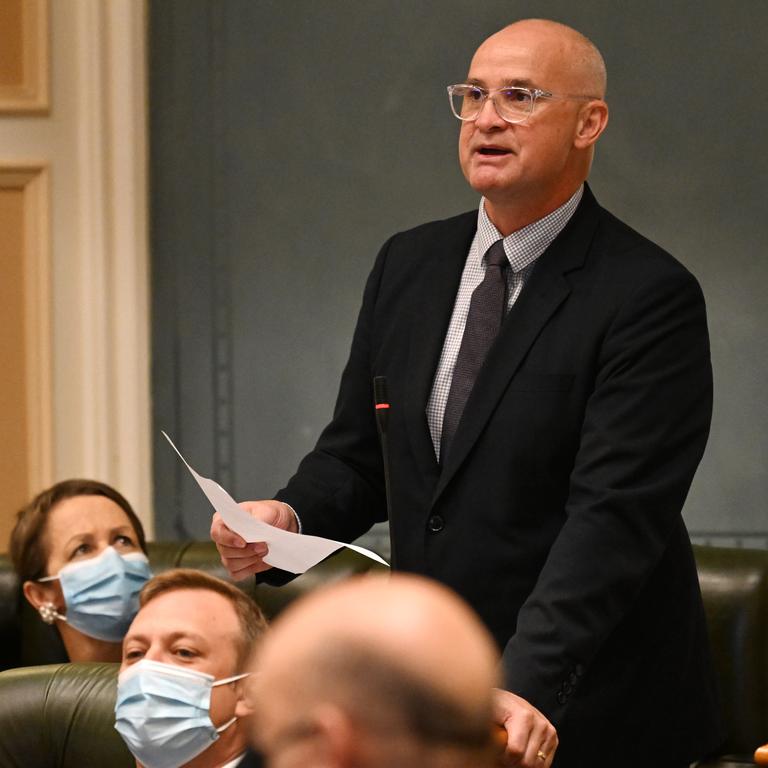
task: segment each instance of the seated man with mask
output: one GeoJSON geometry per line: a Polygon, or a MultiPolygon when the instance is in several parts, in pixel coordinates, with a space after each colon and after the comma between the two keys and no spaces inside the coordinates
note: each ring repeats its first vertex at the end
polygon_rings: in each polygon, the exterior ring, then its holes
{"type": "Polygon", "coordinates": [[[149,580],[140,595],[140,609],[124,640],[116,703],[116,728],[137,760],[138,768],[252,768],[261,765],[259,757],[248,749],[248,727],[244,720],[251,712],[245,695],[245,667],[254,646],[266,629],[266,620],[257,605],[239,589],[206,573],[190,569],[174,569],[149,580]]]}
{"type": "Polygon", "coordinates": [[[396,575],[390,578],[375,576],[355,578],[313,593],[292,605],[279,617],[255,657],[255,672],[252,683],[255,736],[270,768],[485,768],[498,764],[502,749],[493,736],[492,691],[497,682],[498,654],[490,635],[467,605],[446,588],[421,577],[396,575]]]}

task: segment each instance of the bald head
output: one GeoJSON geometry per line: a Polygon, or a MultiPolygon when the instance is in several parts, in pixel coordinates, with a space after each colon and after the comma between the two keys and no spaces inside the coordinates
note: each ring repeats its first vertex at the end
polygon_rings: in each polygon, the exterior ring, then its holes
{"type": "Polygon", "coordinates": [[[281,734],[312,723],[322,731],[323,713],[349,729],[359,729],[366,734],[349,740],[361,765],[398,764],[449,765],[453,753],[485,754],[489,747],[491,719],[491,690],[497,683],[498,656],[493,641],[472,611],[446,588],[418,577],[395,575],[356,578],[310,595],[281,615],[258,655],[255,703],[259,733],[266,753],[280,748],[281,734]],[[385,739],[374,750],[372,740],[385,739]]]}
{"type": "Polygon", "coordinates": [[[544,62],[548,68],[559,70],[558,79],[563,85],[546,85],[550,89],[567,87],[569,93],[603,99],[606,93],[607,75],[604,60],[599,50],[591,40],[573,28],[555,21],[540,19],[526,19],[508,25],[484,41],[478,50],[478,54],[489,47],[506,48],[523,45],[535,53],[537,59],[544,62]]]}

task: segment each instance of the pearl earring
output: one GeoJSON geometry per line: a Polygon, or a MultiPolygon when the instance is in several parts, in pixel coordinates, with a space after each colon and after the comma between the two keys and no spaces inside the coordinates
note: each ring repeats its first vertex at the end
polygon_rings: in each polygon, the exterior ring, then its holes
{"type": "Polygon", "coordinates": [[[38,609],[41,619],[47,624],[51,625],[55,623],[56,619],[61,619],[63,618],[58,612],[55,606],[52,602],[48,602],[41,605],[38,609]]]}

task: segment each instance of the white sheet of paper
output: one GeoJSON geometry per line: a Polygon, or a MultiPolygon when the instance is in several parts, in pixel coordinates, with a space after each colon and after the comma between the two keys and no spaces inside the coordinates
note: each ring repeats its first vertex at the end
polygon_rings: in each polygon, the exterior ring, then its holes
{"type": "Polygon", "coordinates": [[[162,433],[184,463],[214,508],[221,516],[227,526],[238,534],[247,542],[266,542],[269,548],[268,555],[263,558],[267,564],[296,574],[302,573],[342,547],[346,547],[386,566],[387,562],[374,552],[358,546],[315,536],[294,533],[277,528],[254,518],[234,501],[227,491],[213,480],[202,476],[194,470],[184,458],[169,436],[163,431],[162,433]]]}

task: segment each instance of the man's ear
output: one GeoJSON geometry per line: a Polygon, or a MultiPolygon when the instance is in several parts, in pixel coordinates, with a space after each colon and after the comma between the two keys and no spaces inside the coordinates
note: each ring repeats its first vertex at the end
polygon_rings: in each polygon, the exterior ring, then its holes
{"type": "Polygon", "coordinates": [[[253,712],[254,708],[253,704],[254,698],[252,676],[248,676],[235,682],[235,693],[237,697],[234,711],[234,715],[239,718],[249,717],[253,712]]]}
{"type": "Polygon", "coordinates": [[[325,704],[317,708],[312,715],[312,720],[317,729],[316,746],[316,752],[323,756],[323,760],[319,764],[328,765],[337,768],[351,768],[359,764],[358,746],[361,740],[360,735],[351,719],[341,708],[333,704],[325,704]]]}
{"type": "Polygon", "coordinates": [[[581,109],[578,119],[576,133],[574,139],[574,146],[578,149],[587,149],[593,146],[607,126],[609,113],[607,104],[601,100],[592,100],[581,109]]]}

